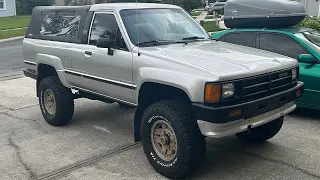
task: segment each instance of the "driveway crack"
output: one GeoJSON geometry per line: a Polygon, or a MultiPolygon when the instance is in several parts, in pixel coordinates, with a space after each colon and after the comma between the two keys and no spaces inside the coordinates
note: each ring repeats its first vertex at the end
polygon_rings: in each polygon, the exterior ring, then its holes
{"type": "Polygon", "coordinates": [[[22,118],[15,116],[14,116],[10,114],[7,113],[9,112],[4,112],[3,114],[16,119],[26,121],[31,121],[38,122],[34,119],[22,118]]]}
{"type": "Polygon", "coordinates": [[[14,136],[14,132],[12,132],[9,136],[9,146],[13,147],[14,148],[16,152],[16,156],[18,157],[19,161],[22,165],[24,168],[29,174],[30,179],[34,179],[35,175],[35,174],[31,169],[23,160],[21,156],[21,154],[20,147],[13,141],[12,137],[14,136]]]}

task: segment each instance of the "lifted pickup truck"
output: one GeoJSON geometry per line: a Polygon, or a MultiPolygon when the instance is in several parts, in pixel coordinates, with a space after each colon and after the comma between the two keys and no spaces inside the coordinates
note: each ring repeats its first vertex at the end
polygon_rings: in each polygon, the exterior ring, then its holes
{"type": "Polygon", "coordinates": [[[277,134],[283,123],[283,116],[296,108],[295,99],[303,94],[303,83],[296,81],[299,71],[296,60],[280,55],[247,47],[211,40],[203,28],[180,7],[162,4],[121,4],[113,3],[79,7],[36,7],[33,11],[32,19],[23,42],[23,53],[26,66],[24,74],[37,80],[36,86],[40,107],[45,120],[54,127],[67,124],[72,118],[74,110],[74,98],[87,98],[112,103],[116,102],[122,105],[136,107],[134,122],[134,141],[141,141],[147,158],[156,171],[169,178],[181,178],[189,176],[199,168],[204,158],[206,141],[205,137],[221,137],[236,134],[240,139],[253,142],[263,142],[277,134]]]}

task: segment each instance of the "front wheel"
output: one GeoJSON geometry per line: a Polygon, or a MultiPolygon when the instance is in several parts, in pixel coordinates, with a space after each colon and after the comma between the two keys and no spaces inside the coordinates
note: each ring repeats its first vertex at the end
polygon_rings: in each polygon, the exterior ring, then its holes
{"type": "Polygon", "coordinates": [[[163,100],[155,103],[148,107],[142,118],[141,131],[141,135],[143,148],[149,162],[157,172],[166,177],[172,179],[183,178],[188,176],[195,172],[202,164],[205,152],[205,139],[198,128],[196,121],[193,119],[189,109],[182,102],[171,100],[163,100]]]}
{"type": "Polygon", "coordinates": [[[282,117],[275,120],[260,126],[252,129],[251,128],[250,132],[246,131],[245,132],[237,133],[236,136],[241,140],[247,141],[250,142],[255,142],[260,143],[265,141],[271,138],[277,134],[280,130],[283,124],[283,117],[282,117]]]}
{"type": "Polygon", "coordinates": [[[61,126],[67,124],[72,118],[74,111],[74,105],[73,96],[71,90],[62,85],[58,77],[56,76],[45,77],[40,83],[39,88],[39,102],[42,114],[47,123],[54,126],[61,126]]]}

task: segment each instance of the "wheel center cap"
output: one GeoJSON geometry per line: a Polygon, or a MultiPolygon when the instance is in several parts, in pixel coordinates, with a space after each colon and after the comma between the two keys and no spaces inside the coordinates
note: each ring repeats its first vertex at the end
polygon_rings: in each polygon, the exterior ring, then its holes
{"type": "Polygon", "coordinates": [[[167,136],[163,135],[163,137],[162,135],[160,139],[161,143],[161,144],[166,145],[170,144],[169,143],[169,138],[167,136]]]}

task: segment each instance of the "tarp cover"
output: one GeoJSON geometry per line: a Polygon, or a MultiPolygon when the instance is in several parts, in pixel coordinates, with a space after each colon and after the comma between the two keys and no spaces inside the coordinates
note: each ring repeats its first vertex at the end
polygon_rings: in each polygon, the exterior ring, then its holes
{"type": "Polygon", "coordinates": [[[285,0],[227,0],[225,7],[225,15],[224,17],[225,21],[225,25],[230,28],[252,28],[275,27],[288,27],[293,26],[301,22],[307,14],[305,9],[301,3],[295,1],[285,0]]]}

